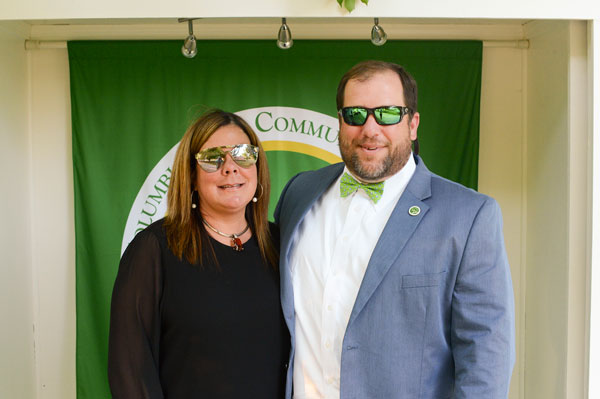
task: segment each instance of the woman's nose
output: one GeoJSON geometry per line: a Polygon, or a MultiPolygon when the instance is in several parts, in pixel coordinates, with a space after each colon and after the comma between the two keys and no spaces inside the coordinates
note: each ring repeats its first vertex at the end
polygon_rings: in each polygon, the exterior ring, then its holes
{"type": "Polygon", "coordinates": [[[223,173],[225,174],[234,173],[238,173],[238,170],[239,166],[235,162],[229,153],[225,154],[225,159],[223,165],[223,173]]]}

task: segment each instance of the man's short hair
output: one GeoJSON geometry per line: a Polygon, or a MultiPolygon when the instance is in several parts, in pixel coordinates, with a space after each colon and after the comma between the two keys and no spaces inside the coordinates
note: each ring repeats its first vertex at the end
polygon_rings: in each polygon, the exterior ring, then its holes
{"type": "MultiPolygon", "coordinates": [[[[369,60],[358,63],[347,72],[342,78],[338,86],[336,101],[338,111],[344,106],[345,87],[348,81],[352,79],[363,81],[367,80],[375,74],[379,72],[383,72],[388,70],[397,73],[403,87],[403,96],[407,106],[410,110],[410,118],[417,110],[417,84],[413,77],[401,66],[397,64],[388,62],[373,60],[369,60]]],[[[403,105],[401,104],[380,104],[383,105],[403,105]]]]}

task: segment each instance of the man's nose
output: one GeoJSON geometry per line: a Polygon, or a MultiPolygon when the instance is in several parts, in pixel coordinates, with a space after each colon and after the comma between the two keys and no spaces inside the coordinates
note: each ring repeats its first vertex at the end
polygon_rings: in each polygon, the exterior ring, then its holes
{"type": "Polygon", "coordinates": [[[371,115],[368,115],[366,120],[362,127],[362,132],[365,136],[372,137],[377,135],[380,133],[381,127],[376,121],[374,115],[370,114],[371,115]]]}

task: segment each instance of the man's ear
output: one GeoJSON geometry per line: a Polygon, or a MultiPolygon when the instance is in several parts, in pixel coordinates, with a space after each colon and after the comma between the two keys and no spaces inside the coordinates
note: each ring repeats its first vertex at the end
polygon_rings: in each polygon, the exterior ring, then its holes
{"type": "Polygon", "coordinates": [[[420,118],[420,114],[417,112],[415,112],[412,117],[409,123],[410,135],[410,139],[413,141],[417,139],[417,132],[419,124],[420,118]]]}

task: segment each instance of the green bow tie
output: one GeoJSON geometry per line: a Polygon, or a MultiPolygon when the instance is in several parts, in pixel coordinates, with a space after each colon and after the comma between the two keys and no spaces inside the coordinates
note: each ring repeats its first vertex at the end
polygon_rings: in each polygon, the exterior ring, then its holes
{"type": "Polygon", "coordinates": [[[380,199],[383,193],[384,182],[372,183],[364,184],[359,182],[347,173],[344,174],[341,179],[340,186],[340,194],[342,198],[347,196],[362,188],[374,203],[377,203],[380,199]]]}

